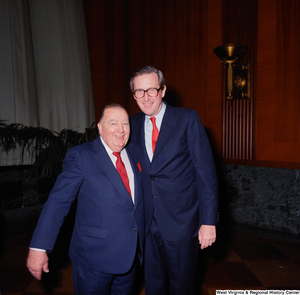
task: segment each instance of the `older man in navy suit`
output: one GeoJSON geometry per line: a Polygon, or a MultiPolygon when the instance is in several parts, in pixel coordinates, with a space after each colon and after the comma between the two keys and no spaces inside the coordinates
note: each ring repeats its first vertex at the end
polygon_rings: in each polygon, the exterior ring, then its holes
{"type": "Polygon", "coordinates": [[[125,148],[130,134],[129,118],[125,109],[119,105],[109,105],[103,110],[98,126],[100,137],[94,141],[71,148],[67,153],[64,163],[63,171],[58,178],[44,207],[33,235],[27,260],[27,267],[34,277],[41,279],[42,271],[49,272],[47,252],[52,250],[64,218],[68,212],[74,199],[77,197],[77,208],[74,228],[70,244],[69,255],[72,262],[74,292],[79,295],[92,294],[130,294],[134,280],[136,257],[142,262],[142,255],[144,232],[144,209],[140,174],[141,170],[140,164],[135,160],[134,153],[130,145],[125,148]]]}
{"type": "Polygon", "coordinates": [[[218,205],[217,186],[217,180],[211,147],[202,124],[196,111],[185,108],[175,108],[163,102],[166,90],[165,80],[161,71],[149,66],[145,66],[134,72],[131,79],[130,84],[133,95],[142,112],[135,115],[131,118],[131,140],[138,150],[137,156],[143,168],[142,172],[144,189],[145,213],[145,295],[151,295],[176,294],[180,295],[193,294],[194,280],[199,244],[202,250],[216,241],[217,209],[218,205]]]}

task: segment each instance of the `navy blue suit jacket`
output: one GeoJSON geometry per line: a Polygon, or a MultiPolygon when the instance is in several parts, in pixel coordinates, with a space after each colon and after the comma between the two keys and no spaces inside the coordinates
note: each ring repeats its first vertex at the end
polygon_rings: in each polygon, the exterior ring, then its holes
{"type": "Polygon", "coordinates": [[[145,209],[145,234],[149,231],[154,209],[159,228],[164,238],[170,241],[177,241],[189,239],[196,236],[201,224],[215,225],[217,221],[218,200],[216,171],[211,149],[205,130],[196,111],[188,108],[177,108],[167,105],[161,127],[152,162],[150,163],[145,147],[144,120],[145,116],[142,112],[131,117],[131,142],[138,148],[137,158],[141,162],[143,178],[145,209]]]}
{"type": "MultiPolygon", "coordinates": [[[[49,251],[53,249],[59,231],[64,219],[77,195],[77,207],[74,227],[69,250],[70,259],[77,265],[87,269],[114,274],[126,273],[130,268],[135,258],[138,242],[138,238],[142,250],[144,233],[144,207],[142,194],[141,175],[138,163],[134,157],[134,153],[131,146],[126,147],[135,178],[135,204],[132,200],[99,137],[94,141],[71,148],[65,157],[63,171],[59,176],[42,211],[31,242],[31,247],[45,249],[49,251]]],[[[139,260],[142,262],[142,253],[139,260]]]]}

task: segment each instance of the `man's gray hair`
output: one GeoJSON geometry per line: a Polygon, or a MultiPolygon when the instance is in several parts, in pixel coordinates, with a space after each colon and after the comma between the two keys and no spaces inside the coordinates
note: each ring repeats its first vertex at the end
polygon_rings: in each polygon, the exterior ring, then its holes
{"type": "Polygon", "coordinates": [[[143,66],[137,69],[132,75],[130,81],[130,87],[132,92],[134,92],[134,81],[135,77],[146,74],[156,73],[158,77],[158,80],[160,88],[163,88],[165,85],[165,81],[163,73],[159,70],[152,66],[150,66],[146,65],[148,66],[143,66]]]}

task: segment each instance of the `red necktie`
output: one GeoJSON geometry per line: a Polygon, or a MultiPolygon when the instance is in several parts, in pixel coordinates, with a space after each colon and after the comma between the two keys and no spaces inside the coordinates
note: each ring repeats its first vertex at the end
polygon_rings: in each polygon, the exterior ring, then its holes
{"type": "Polygon", "coordinates": [[[121,159],[120,152],[113,152],[113,155],[117,157],[116,166],[116,168],[121,177],[124,184],[130,195],[131,195],[131,191],[130,189],[128,176],[126,171],[125,166],[121,159]]]}
{"type": "Polygon", "coordinates": [[[159,133],[158,129],[155,122],[156,118],[155,117],[151,117],[150,119],[153,125],[152,138],[152,148],[153,154],[155,149],[155,148],[157,141],[157,140],[159,133]]]}

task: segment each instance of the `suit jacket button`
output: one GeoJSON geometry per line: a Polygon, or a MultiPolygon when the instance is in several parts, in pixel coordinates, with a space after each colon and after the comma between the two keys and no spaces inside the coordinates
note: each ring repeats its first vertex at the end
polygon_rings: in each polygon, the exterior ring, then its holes
{"type": "Polygon", "coordinates": [[[133,228],[133,231],[137,231],[137,229],[135,228],[133,228]]]}
{"type": "Polygon", "coordinates": [[[155,177],[151,177],[152,181],[153,180],[157,179],[155,177]]]}

